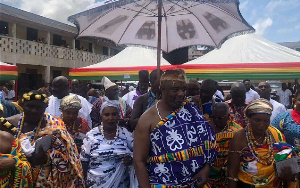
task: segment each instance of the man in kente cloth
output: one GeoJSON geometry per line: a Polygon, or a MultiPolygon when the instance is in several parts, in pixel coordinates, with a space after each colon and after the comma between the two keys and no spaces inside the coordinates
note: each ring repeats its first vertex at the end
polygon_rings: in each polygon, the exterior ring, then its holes
{"type": "Polygon", "coordinates": [[[160,89],[162,93],[162,99],[142,115],[138,122],[135,134],[134,145],[134,163],[137,176],[140,188],[161,187],[203,187],[207,183],[209,174],[210,166],[213,165],[217,155],[215,134],[212,128],[207,121],[198,108],[185,100],[186,88],[186,78],[183,70],[178,69],[166,71],[161,77],[160,84],[160,89]]]}

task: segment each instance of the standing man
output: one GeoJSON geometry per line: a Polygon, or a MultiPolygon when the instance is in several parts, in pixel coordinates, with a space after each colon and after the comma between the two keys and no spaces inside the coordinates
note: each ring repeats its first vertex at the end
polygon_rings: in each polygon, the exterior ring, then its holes
{"type": "Polygon", "coordinates": [[[124,126],[122,127],[128,128],[132,109],[131,108],[123,99],[119,97],[119,90],[117,85],[109,80],[108,78],[104,76],[102,80],[102,84],[104,85],[105,91],[105,96],[101,97],[93,103],[92,109],[91,112],[91,118],[93,123],[93,127],[96,127],[100,125],[102,121],[100,112],[103,102],[107,101],[116,105],[119,106],[120,111],[119,118],[119,125],[124,126]]]}
{"type": "Polygon", "coordinates": [[[74,78],[71,82],[71,91],[69,92],[74,93],[75,93],[75,90],[76,88],[79,84],[79,80],[75,79],[74,78]]]}
{"type": "MultiPolygon", "coordinates": [[[[131,117],[131,121],[130,122],[132,130],[134,130],[140,117],[146,110],[150,108],[155,104],[156,98],[156,93],[159,92],[159,80],[157,80],[157,70],[153,70],[150,74],[150,81],[151,89],[146,93],[137,98],[134,104],[131,117]]],[[[160,70],[160,75],[164,74],[162,73],[164,72],[160,70]]]]}
{"type": "Polygon", "coordinates": [[[191,97],[193,96],[200,95],[200,85],[198,81],[198,80],[192,78],[188,80],[187,85],[187,97],[191,97]]]}
{"type": "Polygon", "coordinates": [[[273,105],[273,109],[272,114],[270,118],[270,122],[272,122],[275,117],[279,114],[287,111],[284,105],[270,98],[270,94],[271,90],[269,83],[265,82],[260,82],[258,85],[258,92],[261,98],[263,98],[269,100],[272,105],[273,105]]]}
{"type": "Polygon", "coordinates": [[[239,124],[243,127],[246,127],[248,122],[247,121],[245,115],[245,109],[248,103],[246,101],[246,89],[244,84],[240,83],[235,83],[233,84],[232,84],[230,92],[232,99],[231,99],[225,102],[230,106],[230,112],[233,117],[233,121],[237,122],[239,124]]]}
{"type": "Polygon", "coordinates": [[[160,187],[202,187],[207,183],[209,174],[210,167],[216,159],[217,152],[216,149],[216,141],[213,129],[202,115],[198,108],[196,108],[190,103],[185,101],[186,87],[186,80],[184,70],[168,70],[162,75],[160,88],[162,93],[162,99],[153,106],[141,116],[136,129],[134,143],[134,160],[135,168],[139,184],[141,188],[160,187]]]}
{"type": "Polygon", "coordinates": [[[149,85],[149,72],[146,70],[140,70],[139,73],[139,82],[136,90],[131,91],[123,96],[122,98],[132,109],[134,104],[134,103],[138,97],[146,93],[147,93],[149,85]]]}
{"type": "Polygon", "coordinates": [[[255,91],[251,89],[251,83],[249,79],[245,79],[244,81],[243,79],[244,86],[245,84],[246,92],[246,101],[250,103],[255,100],[260,98],[259,94],[255,91]]]}
{"type": "MultiPolygon", "coordinates": [[[[69,84],[68,85],[68,80],[65,76],[60,76],[55,78],[52,82],[52,94],[54,94],[49,97],[49,102],[48,106],[45,111],[47,113],[51,114],[51,115],[56,117],[61,116],[61,112],[59,109],[61,101],[62,98],[66,96],[70,95],[68,88],[69,84]]],[[[86,99],[80,96],[78,96],[81,102],[82,106],[82,107],[79,111],[79,112],[78,116],[82,117],[84,119],[88,122],[90,127],[92,126],[92,123],[90,115],[91,110],[92,106],[86,99]]]]}
{"type": "Polygon", "coordinates": [[[282,89],[277,92],[277,94],[279,97],[279,102],[284,105],[287,109],[291,108],[292,94],[292,93],[288,88],[286,83],[282,83],[282,89]]]}

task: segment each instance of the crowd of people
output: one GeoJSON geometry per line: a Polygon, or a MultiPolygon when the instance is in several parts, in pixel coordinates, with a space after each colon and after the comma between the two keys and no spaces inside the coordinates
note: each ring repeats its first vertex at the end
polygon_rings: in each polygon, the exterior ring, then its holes
{"type": "Polygon", "coordinates": [[[139,71],[139,81],[137,89],[126,93],[120,98],[119,86],[108,78],[103,76],[104,95],[99,94],[96,89],[88,89],[87,85],[77,80],[72,80],[69,91],[69,80],[61,75],[53,80],[50,89],[44,88],[32,91],[24,90],[19,92],[18,101],[1,100],[0,109],[0,188],[43,187],[64,188],[68,187],[115,188],[149,188],[210,187],[214,188],[257,187],[299,187],[298,174],[288,165],[281,167],[284,169],[276,169],[276,163],[297,156],[300,148],[300,90],[296,91],[292,99],[292,94],[285,92],[287,88],[283,84],[283,91],[278,94],[289,98],[281,97],[279,102],[271,98],[271,90],[269,82],[260,82],[256,88],[251,88],[251,80],[246,80],[232,84],[228,101],[219,88],[217,82],[211,79],[203,80],[201,84],[195,79],[187,79],[184,71],[180,69],[164,71],[153,70],[150,74],[145,70],[139,71]],[[292,103],[285,103],[288,99],[292,103]]]}

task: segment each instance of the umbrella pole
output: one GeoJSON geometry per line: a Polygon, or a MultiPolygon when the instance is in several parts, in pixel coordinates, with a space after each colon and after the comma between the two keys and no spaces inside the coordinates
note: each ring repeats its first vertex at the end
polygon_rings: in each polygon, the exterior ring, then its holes
{"type": "MultiPolygon", "coordinates": [[[[160,71],[161,57],[161,30],[162,14],[162,0],[158,0],[158,32],[157,49],[157,71],[158,69],[157,74],[157,80],[160,80],[160,73],[159,69],[160,71]]],[[[159,95],[158,93],[160,92],[157,92],[156,97],[157,100],[159,100],[159,95]]]]}

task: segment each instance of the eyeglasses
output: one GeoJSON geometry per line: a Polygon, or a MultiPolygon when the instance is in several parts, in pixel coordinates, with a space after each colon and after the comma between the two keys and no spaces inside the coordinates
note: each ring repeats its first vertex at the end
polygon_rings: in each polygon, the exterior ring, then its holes
{"type": "Polygon", "coordinates": [[[211,116],[213,120],[214,119],[223,120],[224,119],[229,116],[224,115],[226,116],[211,116]]]}

